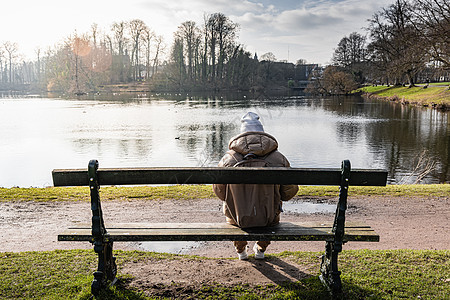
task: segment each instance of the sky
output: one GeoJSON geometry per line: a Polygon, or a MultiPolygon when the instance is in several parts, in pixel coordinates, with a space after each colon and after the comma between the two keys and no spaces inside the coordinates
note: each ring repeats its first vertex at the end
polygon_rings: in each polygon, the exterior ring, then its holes
{"type": "Polygon", "coordinates": [[[36,59],[36,50],[39,48],[45,51],[56,46],[75,33],[81,34],[90,32],[92,24],[96,23],[101,31],[109,34],[112,23],[140,19],[158,35],[163,35],[168,50],[172,43],[173,34],[181,23],[194,20],[200,26],[205,15],[220,12],[224,14],[240,26],[238,42],[243,45],[244,49],[261,57],[265,53],[272,52],[278,60],[286,60],[294,63],[299,59],[304,59],[309,63],[318,63],[324,65],[330,62],[334,50],[341,39],[353,32],[366,33],[363,28],[368,25],[367,20],[376,12],[392,3],[393,0],[269,0],[177,0],[173,1],[163,0],[78,0],[74,1],[56,0],[6,0],[1,3],[0,32],[0,45],[7,41],[17,43],[19,52],[27,59],[36,59]]]}

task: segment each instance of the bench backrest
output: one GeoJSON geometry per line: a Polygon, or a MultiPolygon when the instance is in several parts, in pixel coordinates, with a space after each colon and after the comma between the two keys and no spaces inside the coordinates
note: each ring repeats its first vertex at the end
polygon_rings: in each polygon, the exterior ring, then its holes
{"type": "MultiPolygon", "coordinates": [[[[137,168],[97,169],[98,183],[102,185],[134,185],[157,184],[237,184],[286,184],[309,185],[341,185],[342,175],[342,169],[296,168],[243,168],[195,167],[189,168],[137,168]]],[[[352,169],[350,173],[348,185],[355,186],[385,186],[387,179],[387,171],[383,170],[374,170],[352,169]]],[[[52,173],[54,186],[88,186],[89,182],[88,169],[55,169],[52,173]]]]}

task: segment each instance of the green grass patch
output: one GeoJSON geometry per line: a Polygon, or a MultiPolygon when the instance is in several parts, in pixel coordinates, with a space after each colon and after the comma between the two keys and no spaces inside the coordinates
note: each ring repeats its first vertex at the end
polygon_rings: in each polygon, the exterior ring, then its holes
{"type": "MultiPolygon", "coordinates": [[[[173,185],[171,186],[143,186],[121,187],[107,186],[109,187],[101,187],[100,192],[102,201],[115,200],[130,200],[137,199],[152,200],[175,199],[186,199],[213,198],[215,195],[210,185],[173,185]]],[[[89,187],[48,187],[46,188],[0,188],[0,201],[90,201],[89,187]]]]}
{"type": "MultiPolygon", "coordinates": [[[[339,265],[346,299],[445,299],[450,293],[450,250],[353,250],[341,252],[339,265]]],[[[93,278],[92,274],[96,267],[96,256],[93,250],[58,250],[41,252],[0,253],[0,299],[88,299],[90,295],[90,285],[93,278]]],[[[328,293],[318,278],[321,252],[284,252],[280,254],[268,255],[268,259],[282,257],[305,267],[308,278],[295,282],[277,285],[250,286],[244,282],[232,286],[213,283],[187,289],[182,286],[171,290],[180,293],[173,298],[208,299],[329,299],[328,293]]],[[[119,268],[119,283],[101,294],[101,299],[156,299],[145,296],[146,291],[133,287],[128,283],[134,279],[130,275],[121,273],[121,265],[151,258],[153,262],[162,263],[166,260],[183,259],[187,256],[134,251],[115,251],[119,268]]],[[[166,288],[177,285],[176,282],[166,288]]],[[[186,257],[191,260],[196,257],[186,257]]]]}
{"type": "Polygon", "coordinates": [[[361,251],[345,251],[342,257],[341,269],[343,273],[342,280],[347,283],[348,292],[349,298],[360,299],[361,286],[365,294],[364,298],[385,299],[445,299],[450,293],[450,251],[387,250],[379,251],[359,250],[361,251]]]}
{"type": "MultiPolygon", "coordinates": [[[[388,185],[384,187],[368,186],[369,187],[359,186],[349,186],[349,196],[375,196],[398,197],[448,197],[450,194],[450,184],[417,184],[413,185],[388,185]]],[[[302,196],[332,197],[337,197],[339,193],[339,187],[331,186],[299,186],[299,191],[297,195],[302,196]]]]}
{"type": "Polygon", "coordinates": [[[95,266],[96,257],[94,251],[53,251],[49,252],[0,253],[0,299],[56,299],[59,297],[67,299],[71,298],[77,295],[88,295],[89,291],[89,287],[91,279],[87,275],[91,273],[95,266]]]}
{"type": "MultiPolygon", "coordinates": [[[[171,199],[182,200],[216,198],[211,185],[175,185],[171,186],[147,186],[125,187],[102,187],[100,190],[102,201],[117,200],[123,200],[127,201],[136,199],[152,201],[157,200],[171,199]]],[[[50,187],[48,188],[0,188],[0,201],[41,201],[45,202],[52,201],[90,201],[89,191],[89,187],[50,187]]],[[[427,196],[440,197],[444,197],[450,195],[450,184],[431,184],[429,185],[389,185],[385,187],[363,187],[355,186],[350,187],[350,192],[352,196],[362,196],[379,195],[392,197],[399,196],[418,196],[423,197],[427,196]]],[[[340,189],[336,186],[299,186],[298,196],[334,197],[338,195],[340,189]]]]}
{"type": "Polygon", "coordinates": [[[361,88],[356,91],[358,91],[366,93],[377,93],[385,91],[390,89],[390,87],[384,86],[368,86],[361,88]]]}
{"type": "Polygon", "coordinates": [[[430,86],[450,86],[450,82],[432,82],[434,83],[429,83],[430,86]]]}
{"type": "Polygon", "coordinates": [[[413,103],[417,103],[421,105],[445,105],[448,107],[450,104],[450,90],[448,86],[429,85],[427,89],[422,86],[409,87],[395,86],[386,87],[388,86],[369,86],[359,89],[358,91],[375,95],[384,98],[393,99],[397,99],[403,101],[408,101],[413,103]]]}
{"type": "Polygon", "coordinates": [[[46,188],[0,188],[0,201],[67,201],[87,201],[89,198],[89,189],[86,187],[69,187],[59,188],[50,187],[46,188]]]}

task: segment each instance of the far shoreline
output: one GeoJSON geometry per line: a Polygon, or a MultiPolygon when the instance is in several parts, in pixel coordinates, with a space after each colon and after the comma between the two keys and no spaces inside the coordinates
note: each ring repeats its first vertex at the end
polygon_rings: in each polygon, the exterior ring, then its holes
{"type": "Polygon", "coordinates": [[[450,88],[448,83],[442,83],[438,85],[427,84],[423,85],[417,85],[412,87],[396,86],[369,86],[361,88],[356,91],[362,94],[363,97],[368,98],[373,98],[400,103],[403,105],[411,105],[421,107],[437,109],[437,110],[445,112],[450,110],[450,88]]]}

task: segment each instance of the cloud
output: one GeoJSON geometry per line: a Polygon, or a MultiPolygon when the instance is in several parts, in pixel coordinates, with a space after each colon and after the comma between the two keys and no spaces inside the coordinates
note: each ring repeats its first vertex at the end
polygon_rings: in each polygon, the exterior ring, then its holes
{"type": "MultiPolygon", "coordinates": [[[[295,1],[297,7],[293,9],[274,9],[267,6],[261,11],[248,11],[241,15],[235,15],[234,19],[241,24],[243,41],[251,51],[265,51],[270,47],[274,48],[271,52],[275,53],[278,59],[285,59],[294,57],[305,58],[311,62],[325,63],[330,60],[333,52],[340,39],[355,31],[360,33],[367,24],[367,20],[378,10],[388,4],[391,0],[368,0],[364,1],[354,0],[321,0],[313,1],[295,1]]],[[[289,7],[284,0],[284,8],[289,7]]]]}
{"type": "Polygon", "coordinates": [[[186,19],[180,19],[179,24],[187,20],[196,19],[200,16],[203,16],[205,13],[208,14],[220,12],[226,15],[239,15],[249,11],[260,12],[266,8],[261,4],[248,1],[236,0],[217,0],[213,1],[201,0],[192,0],[188,1],[161,1],[143,2],[139,5],[150,12],[156,10],[166,15],[170,13],[177,16],[182,16],[189,17],[186,19]],[[190,15],[191,19],[189,19],[190,15]]]}
{"type": "MultiPolygon", "coordinates": [[[[361,28],[354,28],[354,24],[360,24],[365,23],[366,19],[370,18],[373,13],[381,7],[382,0],[374,0],[362,1],[348,0],[346,1],[313,1],[305,2],[301,8],[280,11],[268,7],[263,11],[248,11],[240,16],[236,15],[235,19],[242,24],[242,27],[246,27],[253,31],[259,31],[260,27],[271,28],[271,31],[288,32],[298,32],[304,30],[312,30],[336,27],[344,29],[351,28],[355,31],[361,28]]],[[[385,3],[390,0],[384,0],[385,3]]]]}
{"type": "Polygon", "coordinates": [[[324,62],[330,58],[335,47],[341,38],[355,31],[361,32],[363,27],[367,25],[366,19],[370,18],[376,11],[392,2],[392,0],[234,0],[201,0],[179,1],[155,0],[150,1],[140,0],[129,0],[125,3],[121,0],[79,0],[75,6],[64,1],[50,0],[31,1],[17,0],[5,2],[2,7],[6,13],[0,19],[0,27],[9,29],[2,33],[1,42],[7,40],[16,41],[32,49],[39,45],[50,45],[58,42],[75,31],[82,33],[89,31],[92,23],[96,22],[103,31],[108,32],[112,22],[141,19],[159,35],[163,35],[167,45],[171,46],[173,34],[183,21],[194,21],[201,27],[205,16],[212,13],[221,12],[240,25],[240,42],[253,51],[273,52],[279,59],[286,59],[289,47],[290,57],[305,57],[306,53],[309,61],[324,62]],[[319,50],[314,52],[314,48],[319,50]]]}
{"type": "Polygon", "coordinates": [[[275,25],[278,30],[291,31],[306,30],[310,30],[321,29],[330,26],[335,26],[341,24],[345,21],[342,17],[334,16],[328,13],[323,12],[319,12],[309,11],[305,9],[300,10],[284,11],[276,19],[277,23],[273,25],[275,25]]]}
{"type": "Polygon", "coordinates": [[[265,32],[268,33],[267,29],[271,28],[275,22],[275,17],[270,14],[260,14],[258,15],[252,12],[248,12],[241,16],[234,16],[233,18],[236,22],[240,24],[242,28],[244,28],[250,32],[256,32],[264,34],[265,32]]]}

